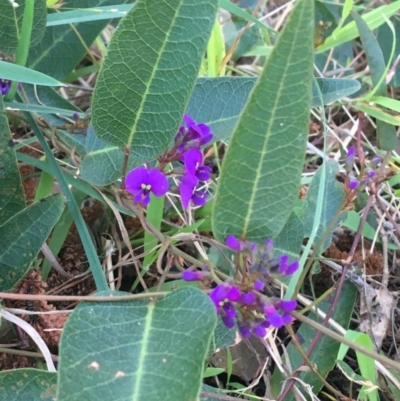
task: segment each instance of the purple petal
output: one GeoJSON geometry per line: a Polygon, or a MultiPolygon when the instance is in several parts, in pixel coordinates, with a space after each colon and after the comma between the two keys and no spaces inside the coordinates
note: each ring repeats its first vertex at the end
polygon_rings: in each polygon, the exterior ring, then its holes
{"type": "Polygon", "coordinates": [[[253,285],[254,285],[254,289],[257,291],[261,291],[263,290],[265,285],[262,281],[258,280],[256,280],[253,285]]]}
{"type": "Polygon", "coordinates": [[[221,307],[220,303],[224,301],[225,300],[230,289],[230,287],[224,284],[220,284],[214,288],[210,293],[209,295],[212,300],[218,309],[221,307]]]}
{"type": "Polygon", "coordinates": [[[150,200],[150,192],[146,192],[143,198],[141,204],[145,207],[149,204],[150,200]]]}
{"type": "Polygon", "coordinates": [[[242,325],[239,327],[239,331],[242,337],[245,338],[249,338],[251,336],[251,332],[249,327],[246,325],[242,325]]]}
{"type": "Polygon", "coordinates": [[[282,321],[284,325],[292,323],[294,319],[293,318],[291,315],[287,314],[283,314],[282,317],[282,321]]]}
{"type": "Polygon", "coordinates": [[[207,193],[203,191],[195,191],[191,199],[194,205],[197,206],[202,206],[206,204],[207,198],[207,193]]]}
{"type": "Polygon", "coordinates": [[[239,289],[237,287],[233,286],[229,289],[229,290],[227,294],[226,293],[226,298],[230,301],[238,301],[241,295],[241,293],[239,289]]]}
{"type": "Polygon", "coordinates": [[[289,264],[285,272],[285,275],[290,275],[297,271],[299,267],[299,263],[296,261],[290,264],[289,264]]]}
{"type": "Polygon", "coordinates": [[[190,175],[186,175],[182,177],[181,182],[179,188],[180,188],[181,200],[184,209],[186,210],[189,206],[190,201],[193,195],[195,188],[196,187],[198,183],[198,179],[195,177],[190,175]]]}
{"type": "Polygon", "coordinates": [[[138,191],[142,191],[142,184],[147,185],[148,183],[149,172],[147,168],[145,167],[138,167],[129,172],[126,176],[125,181],[125,186],[127,191],[132,194],[136,195],[138,191]]]}
{"type": "Polygon", "coordinates": [[[202,152],[198,149],[196,148],[192,148],[187,151],[184,156],[184,162],[186,169],[187,173],[194,176],[196,174],[198,166],[202,164],[203,160],[203,156],[202,152]]]}
{"type": "Polygon", "coordinates": [[[185,270],[182,274],[182,279],[186,281],[201,281],[203,278],[203,276],[201,272],[199,271],[185,270]]]}
{"type": "Polygon", "coordinates": [[[147,183],[151,186],[150,190],[154,193],[155,196],[159,197],[164,196],[167,192],[169,188],[169,185],[167,177],[159,170],[157,169],[153,169],[149,171],[148,177],[148,181],[147,183]]]}
{"type": "Polygon", "coordinates": [[[200,140],[199,146],[203,146],[204,145],[213,139],[213,134],[212,134],[209,126],[205,124],[199,124],[198,126],[200,129],[202,133],[200,140]]]}
{"type": "Polygon", "coordinates": [[[256,297],[254,293],[246,293],[242,294],[239,300],[242,304],[251,305],[249,304],[254,304],[256,300],[256,297]]]}
{"type": "Polygon", "coordinates": [[[253,328],[253,333],[259,337],[264,338],[267,332],[267,330],[261,325],[259,325],[253,328]]]}
{"type": "Polygon", "coordinates": [[[194,121],[189,115],[185,114],[183,117],[183,119],[185,123],[188,128],[194,125],[196,125],[194,121]]]}
{"type": "Polygon", "coordinates": [[[350,180],[348,184],[349,189],[353,190],[357,188],[359,184],[359,183],[356,179],[354,180],[350,180]]]}
{"type": "Polygon", "coordinates": [[[271,325],[271,324],[268,320],[264,320],[261,324],[261,326],[265,328],[269,328],[271,325]]]}
{"type": "Polygon", "coordinates": [[[282,327],[284,323],[283,322],[282,316],[278,313],[276,313],[269,316],[268,317],[269,322],[270,322],[273,327],[278,328],[282,327]]]}
{"type": "Polygon", "coordinates": [[[282,300],[277,302],[276,306],[284,312],[290,312],[296,309],[297,305],[297,301],[295,300],[282,300]]]}
{"type": "Polygon", "coordinates": [[[141,190],[136,194],[137,195],[133,197],[134,202],[138,203],[142,203],[143,197],[143,190],[141,190]]]}
{"type": "Polygon", "coordinates": [[[355,149],[353,146],[348,149],[346,157],[348,158],[351,157],[355,157],[355,149]]]}
{"type": "Polygon", "coordinates": [[[212,168],[208,166],[199,166],[196,173],[196,177],[201,181],[207,181],[211,178],[211,174],[212,168]]]}
{"type": "Polygon", "coordinates": [[[221,318],[226,327],[230,329],[234,327],[235,323],[235,319],[229,316],[225,315],[226,316],[221,316],[221,318]]]}
{"type": "Polygon", "coordinates": [[[236,238],[236,237],[232,235],[228,235],[225,241],[226,246],[227,246],[233,250],[237,251],[241,251],[242,247],[242,245],[241,241],[236,238]]]}
{"type": "Polygon", "coordinates": [[[236,310],[233,304],[229,302],[228,302],[224,304],[222,308],[225,315],[226,316],[231,318],[232,319],[236,317],[236,310]]]}

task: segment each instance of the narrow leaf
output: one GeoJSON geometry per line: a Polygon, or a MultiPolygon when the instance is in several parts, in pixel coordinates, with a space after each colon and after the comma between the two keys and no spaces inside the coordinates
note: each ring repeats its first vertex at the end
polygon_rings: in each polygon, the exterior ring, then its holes
{"type": "Polygon", "coordinates": [[[0,225],[4,224],[7,220],[20,211],[25,207],[25,197],[14,148],[14,144],[9,127],[9,124],[6,116],[4,110],[2,97],[0,95],[0,184],[0,225]]]}
{"type": "Polygon", "coordinates": [[[185,288],[171,293],[155,303],[143,301],[98,303],[83,303],[78,305],[68,320],[62,334],[61,343],[57,400],[62,401],[83,400],[88,401],[109,400],[114,399],[117,393],[120,400],[183,401],[196,400],[199,393],[205,357],[216,322],[215,308],[209,297],[197,289],[185,288]]]}
{"type": "MultiPolygon", "coordinates": [[[[386,67],[382,51],[377,40],[366,23],[356,12],[352,11],[351,14],[356,23],[367,59],[370,69],[372,82],[374,86],[378,86],[375,92],[378,96],[386,96],[386,84],[384,79],[386,67]]],[[[378,141],[381,149],[386,150],[394,150],[397,145],[397,137],[395,127],[384,121],[377,119],[377,131],[378,141]]]]}
{"type": "Polygon", "coordinates": [[[312,81],[313,49],[313,23],[314,3],[306,0],[299,0],[296,5],[256,85],[233,134],[224,162],[219,182],[213,218],[213,232],[222,241],[229,233],[256,241],[263,241],[268,237],[276,237],[282,229],[289,217],[298,193],[308,131],[312,81]]]}
{"type": "Polygon", "coordinates": [[[93,98],[93,126],[98,138],[115,146],[129,150],[135,157],[147,161],[160,154],[176,133],[198,73],[201,60],[211,32],[218,3],[217,0],[173,0],[167,1],[150,0],[139,2],[121,22],[110,43],[107,55],[99,74],[93,98]]]}
{"type": "Polygon", "coordinates": [[[24,67],[14,64],[2,61],[0,61],[0,78],[6,79],[18,82],[28,83],[32,84],[48,86],[64,86],[63,84],[56,80],[42,73],[33,70],[29,68],[24,67]]]}
{"type": "Polygon", "coordinates": [[[2,273],[0,279],[0,291],[8,291],[20,280],[36,257],[42,245],[47,238],[51,230],[59,218],[64,207],[64,196],[57,195],[45,198],[29,206],[13,216],[4,224],[0,228],[2,234],[0,237],[0,270],[2,273]]]}

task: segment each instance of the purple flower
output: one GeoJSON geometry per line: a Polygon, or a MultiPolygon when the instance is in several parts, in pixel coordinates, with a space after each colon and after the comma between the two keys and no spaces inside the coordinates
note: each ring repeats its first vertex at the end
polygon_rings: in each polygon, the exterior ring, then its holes
{"type": "Polygon", "coordinates": [[[255,280],[254,285],[253,283],[254,287],[254,290],[258,291],[262,291],[264,289],[265,285],[261,280],[255,280]]]}
{"type": "Polygon", "coordinates": [[[372,160],[371,158],[370,164],[370,166],[372,169],[376,169],[381,161],[382,161],[382,157],[378,155],[379,156],[375,156],[372,160]]]}
{"type": "Polygon", "coordinates": [[[248,292],[250,293],[243,293],[239,299],[239,302],[243,304],[250,305],[255,303],[256,299],[256,295],[254,293],[248,292]]]}
{"type": "Polygon", "coordinates": [[[238,240],[234,235],[228,235],[225,241],[226,246],[227,246],[233,250],[238,251],[238,252],[242,250],[243,246],[242,241],[238,240]]]}
{"type": "Polygon", "coordinates": [[[190,116],[185,114],[183,118],[186,128],[183,126],[180,127],[178,132],[175,138],[175,145],[178,146],[178,150],[182,152],[191,148],[199,148],[207,143],[212,140],[213,136],[208,125],[204,124],[196,124],[190,116]]]}
{"type": "Polygon", "coordinates": [[[297,301],[295,300],[279,300],[276,304],[277,308],[278,308],[284,312],[290,312],[296,309],[297,305],[297,301]]]}
{"type": "Polygon", "coordinates": [[[350,190],[354,190],[358,187],[359,183],[357,179],[354,177],[350,176],[350,180],[349,181],[348,186],[350,190]]]}
{"type": "Polygon", "coordinates": [[[253,333],[259,337],[264,338],[267,332],[265,326],[264,328],[261,324],[253,328],[253,333]]]}
{"type": "Polygon", "coordinates": [[[354,147],[350,147],[346,155],[345,164],[345,170],[348,172],[352,171],[355,161],[355,149],[354,147]]]}
{"type": "Polygon", "coordinates": [[[0,91],[3,96],[7,94],[9,92],[12,82],[11,80],[4,79],[0,78],[0,91]]]}
{"type": "Polygon", "coordinates": [[[184,209],[188,209],[190,201],[196,206],[202,206],[206,203],[207,197],[207,193],[203,191],[195,190],[199,182],[198,178],[190,175],[186,175],[182,177],[180,185],[180,191],[182,204],[184,209]]]}
{"type": "Polygon", "coordinates": [[[278,271],[286,275],[290,275],[294,273],[298,268],[300,264],[296,261],[289,264],[288,263],[289,259],[289,255],[284,255],[279,258],[279,266],[278,271]]]}
{"type": "Polygon", "coordinates": [[[284,326],[285,325],[289,324],[293,322],[293,317],[291,315],[287,314],[283,314],[282,317],[282,321],[284,326]]]}
{"type": "Polygon", "coordinates": [[[249,327],[245,324],[243,324],[239,326],[239,331],[242,337],[245,338],[249,338],[251,336],[251,332],[249,327]]]}
{"type": "Polygon", "coordinates": [[[158,197],[164,196],[167,192],[169,187],[168,180],[164,174],[157,169],[153,169],[149,170],[144,167],[138,167],[127,174],[125,181],[126,190],[130,193],[134,195],[133,200],[138,203],[140,203],[144,206],[147,206],[150,201],[150,192],[151,192],[158,197]]]}
{"type": "Polygon", "coordinates": [[[196,148],[192,148],[185,153],[183,158],[185,167],[188,174],[196,177],[200,181],[206,181],[210,179],[211,175],[210,176],[211,168],[203,165],[203,155],[201,151],[196,148]]]}
{"type": "Polygon", "coordinates": [[[233,302],[237,301],[241,295],[240,291],[237,287],[226,284],[220,284],[214,288],[209,295],[216,307],[218,312],[225,303],[230,301],[233,302]]]}
{"type": "Polygon", "coordinates": [[[204,277],[205,276],[204,272],[189,270],[185,270],[182,274],[182,279],[186,281],[201,281],[204,277]]]}

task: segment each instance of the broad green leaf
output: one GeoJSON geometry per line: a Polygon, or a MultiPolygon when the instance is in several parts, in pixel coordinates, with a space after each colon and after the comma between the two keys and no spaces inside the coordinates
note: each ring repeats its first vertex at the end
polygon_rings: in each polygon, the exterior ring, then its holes
{"type": "MultiPolygon", "coordinates": [[[[240,114],[256,81],[256,78],[238,77],[219,77],[217,78],[199,78],[192,93],[186,112],[199,123],[205,123],[211,126],[215,141],[228,139],[232,132],[238,120],[240,114]]],[[[80,167],[83,178],[95,185],[102,186],[115,182],[121,175],[124,155],[121,149],[106,143],[97,138],[93,130],[89,127],[87,134],[87,155],[83,160],[80,167]]],[[[325,104],[336,101],[357,91],[360,87],[360,83],[352,79],[328,79],[322,78],[317,80],[325,104]]],[[[319,104],[318,89],[313,85],[311,106],[316,108],[319,104]]],[[[131,155],[129,162],[130,169],[135,167],[142,162],[131,155]]]]}
{"type": "Polygon", "coordinates": [[[53,195],[32,204],[13,216],[4,224],[0,228],[2,234],[0,237],[0,291],[8,291],[18,282],[28,269],[30,264],[36,257],[42,245],[47,238],[51,230],[59,218],[64,207],[64,197],[59,195],[53,195]]]}
{"type": "MultiPolygon", "coordinates": [[[[29,58],[30,68],[40,71],[57,79],[61,80],[71,72],[85,55],[93,42],[110,21],[108,20],[81,23],[51,27],[47,27],[43,38],[40,43],[30,49],[29,58]]],[[[119,0],[68,0],[58,11],[77,9],[93,8],[97,7],[117,5],[125,3],[129,1],[119,0]]]]}
{"type": "Polygon", "coordinates": [[[206,384],[203,384],[202,387],[200,397],[200,401],[217,401],[221,400],[221,395],[226,395],[226,393],[217,388],[212,387],[206,384]],[[215,397],[211,396],[211,395],[215,394],[215,397]]]}
{"type": "Polygon", "coordinates": [[[292,260],[298,259],[299,254],[301,249],[302,242],[304,237],[304,225],[302,220],[297,216],[295,212],[292,212],[290,216],[285,225],[279,234],[274,240],[274,248],[277,253],[274,257],[279,255],[288,254],[292,260]]]}
{"type": "MultiPolygon", "coordinates": [[[[328,247],[331,242],[332,234],[341,221],[345,219],[346,213],[342,214],[334,221],[334,219],[342,209],[344,205],[345,193],[343,186],[334,178],[339,169],[339,165],[334,161],[330,161],[326,163],[326,176],[325,189],[322,201],[322,214],[320,223],[317,234],[315,238],[314,246],[319,245],[318,254],[322,253],[328,247]]],[[[315,216],[314,216],[317,205],[318,197],[318,191],[322,177],[322,168],[320,168],[314,176],[306,195],[303,206],[304,214],[304,220],[305,237],[309,237],[312,231],[315,216]]]]}
{"type": "Polygon", "coordinates": [[[2,61],[0,61],[0,74],[1,78],[10,80],[18,82],[27,83],[46,86],[63,86],[63,84],[56,80],[38,71],[11,63],[2,61]]]}
{"type": "Polygon", "coordinates": [[[191,288],[185,288],[171,293],[165,297],[152,302],[147,301],[83,303],[77,306],[64,327],[60,345],[59,379],[57,393],[57,401],[83,400],[87,401],[112,400],[117,393],[119,400],[183,401],[196,400],[199,394],[205,358],[216,322],[215,308],[208,296],[199,290],[191,288]]]}
{"type": "Polygon", "coordinates": [[[24,369],[6,370],[0,373],[0,401],[9,401],[13,400],[26,401],[51,401],[55,400],[57,381],[57,373],[49,372],[43,370],[31,369],[24,369]]]}
{"type": "Polygon", "coordinates": [[[264,241],[268,237],[276,238],[288,219],[297,198],[309,126],[309,111],[311,103],[313,52],[313,21],[314,3],[306,0],[298,0],[288,21],[253,91],[233,134],[224,162],[219,181],[213,218],[213,233],[221,241],[229,234],[255,241],[264,241]]]}
{"type": "MultiPolygon", "coordinates": [[[[386,67],[382,51],[377,40],[366,23],[356,12],[352,11],[351,14],[356,23],[367,59],[371,74],[372,83],[374,87],[378,86],[375,92],[377,96],[386,96],[386,84],[385,80],[386,72],[386,67]]],[[[376,122],[377,126],[377,131],[378,141],[380,148],[387,151],[396,149],[397,143],[397,137],[395,127],[384,121],[378,119],[376,122]]]]}
{"type": "MultiPolygon", "coordinates": [[[[331,371],[335,364],[340,346],[340,343],[326,335],[322,335],[315,348],[310,358],[311,362],[317,367],[319,373],[324,377],[331,371]]],[[[353,311],[353,307],[358,294],[357,288],[351,283],[347,281],[344,285],[340,294],[337,306],[334,310],[331,318],[343,327],[348,328],[353,311]]],[[[302,348],[306,354],[317,332],[310,326],[302,324],[296,334],[302,348]]],[[[314,394],[318,394],[324,384],[311,372],[302,372],[298,378],[311,387],[314,394]]],[[[294,344],[292,342],[287,346],[286,350],[292,371],[295,371],[300,365],[303,359],[294,344]]],[[[278,369],[275,369],[271,379],[271,389],[274,396],[277,396],[281,390],[283,379],[278,369]]],[[[326,313],[331,305],[334,297],[334,293],[317,305],[317,307],[326,313]]],[[[320,323],[324,320],[313,312],[311,312],[308,317],[320,323]]],[[[289,393],[284,401],[295,401],[293,393],[289,393]]]]}
{"type": "MultiPolygon", "coordinates": [[[[15,8],[10,0],[0,0],[0,50],[7,53],[15,53],[19,40],[25,6],[26,1],[33,1],[31,0],[19,0],[15,2],[19,5],[15,8]]],[[[34,0],[34,16],[31,37],[31,45],[36,45],[42,38],[45,30],[47,13],[46,4],[45,0],[34,0]]]]}
{"type": "Polygon", "coordinates": [[[75,23],[96,21],[101,20],[108,20],[116,18],[120,18],[124,17],[127,13],[134,6],[131,4],[121,4],[116,6],[112,6],[99,7],[84,9],[79,9],[75,10],[49,14],[47,18],[47,27],[67,24],[71,24],[75,23]]]}
{"type": "Polygon", "coordinates": [[[25,197],[15,153],[14,144],[9,127],[9,124],[6,116],[4,110],[2,97],[0,95],[0,184],[0,226],[25,207],[25,197]]]}
{"type": "Polygon", "coordinates": [[[211,32],[218,3],[217,0],[171,0],[167,1],[150,0],[139,2],[121,22],[110,43],[107,54],[99,74],[93,98],[93,128],[100,139],[113,145],[130,151],[132,155],[145,161],[150,160],[161,153],[176,133],[198,73],[202,56],[211,32]]]}
{"type": "MultiPolygon", "coordinates": [[[[317,48],[318,53],[324,52],[358,37],[359,35],[355,22],[353,21],[334,31],[326,40],[322,45],[317,48]]],[[[375,8],[362,16],[362,18],[370,29],[373,30],[381,26],[386,22],[385,18],[389,18],[395,14],[400,8],[400,0],[395,1],[395,2],[375,8]]]]}
{"type": "Polygon", "coordinates": [[[218,318],[218,322],[211,339],[208,355],[208,358],[211,358],[215,351],[219,349],[224,349],[231,345],[235,342],[237,328],[236,324],[232,329],[228,329],[223,322],[222,319],[218,318]]]}

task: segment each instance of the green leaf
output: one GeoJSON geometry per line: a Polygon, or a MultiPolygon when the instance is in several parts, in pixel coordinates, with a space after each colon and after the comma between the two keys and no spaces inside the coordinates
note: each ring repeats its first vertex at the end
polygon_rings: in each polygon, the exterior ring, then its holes
{"type": "MultiPolygon", "coordinates": [[[[0,7],[1,11],[0,16],[0,50],[6,53],[15,53],[19,40],[26,0],[17,0],[18,7],[13,7],[11,0],[0,0],[0,7]]],[[[34,16],[31,37],[31,45],[36,45],[42,39],[46,26],[47,9],[45,0],[34,0],[34,16]]]]}
{"type": "Polygon", "coordinates": [[[16,369],[14,370],[4,371],[0,373],[0,401],[8,401],[12,400],[27,401],[53,401],[55,397],[57,382],[57,373],[49,372],[43,370],[31,369],[16,369]]]}
{"type": "Polygon", "coordinates": [[[284,255],[282,254],[288,254],[291,258],[293,260],[298,258],[301,248],[302,243],[304,236],[304,228],[303,221],[299,218],[295,212],[292,212],[290,216],[282,230],[279,234],[274,240],[274,248],[277,253],[278,254],[274,256],[284,255]]]}
{"type": "Polygon", "coordinates": [[[25,197],[18,166],[11,133],[9,128],[9,124],[6,116],[4,110],[2,97],[0,95],[0,184],[0,225],[4,224],[7,220],[20,211],[25,207],[25,197]]]}
{"type": "MultiPolygon", "coordinates": [[[[382,51],[386,65],[388,65],[391,56],[393,41],[395,38],[395,53],[396,55],[400,54],[400,21],[395,17],[390,20],[394,27],[395,33],[395,37],[393,39],[393,34],[388,24],[383,24],[377,31],[377,39],[382,51]]],[[[400,87],[400,69],[398,65],[394,71],[394,75],[392,79],[389,83],[390,86],[395,87],[400,87]]]]}
{"type": "Polygon", "coordinates": [[[313,52],[313,21],[314,3],[306,0],[299,0],[296,5],[256,85],[239,121],[230,143],[224,162],[219,181],[213,219],[213,233],[221,241],[229,234],[255,241],[264,241],[268,237],[276,238],[288,219],[297,198],[309,126],[309,111],[311,103],[313,52]]]}
{"type": "MultiPolygon", "coordinates": [[[[109,20],[80,23],[73,25],[64,25],[52,27],[47,27],[43,38],[40,43],[30,49],[29,58],[30,68],[40,71],[57,79],[61,80],[71,72],[85,55],[93,42],[101,32],[108,25],[109,20]]],[[[69,0],[63,3],[66,10],[92,8],[104,6],[110,6],[128,2],[123,0],[69,0]]],[[[59,11],[63,11],[62,7],[59,11]]]]}
{"type": "MultiPolygon", "coordinates": [[[[386,83],[384,79],[386,76],[386,67],[382,51],[377,40],[366,23],[356,12],[352,11],[351,14],[356,23],[360,36],[370,69],[373,86],[377,86],[375,93],[378,96],[386,96],[386,83]]],[[[394,150],[397,146],[397,137],[395,127],[384,121],[378,119],[376,122],[377,124],[377,131],[378,141],[381,149],[389,151],[394,150]]]]}
{"type": "MultiPolygon", "coordinates": [[[[225,140],[229,138],[248,99],[250,93],[256,82],[256,78],[240,77],[220,77],[216,78],[199,78],[192,93],[186,112],[199,123],[206,123],[210,126],[214,135],[214,140],[225,140]]],[[[124,155],[123,151],[116,146],[112,146],[97,138],[90,125],[87,134],[87,153],[80,166],[82,177],[96,186],[104,186],[115,182],[121,175],[124,155]]],[[[336,101],[357,91],[360,87],[360,83],[352,79],[330,79],[322,78],[316,80],[320,88],[325,104],[336,101]]],[[[312,107],[319,106],[318,90],[313,83],[312,98],[312,107]]],[[[142,162],[131,155],[129,159],[129,168],[134,168],[142,162]]]]}
{"type": "Polygon", "coordinates": [[[196,400],[199,393],[204,366],[204,360],[216,322],[215,308],[208,296],[199,290],[190,287],[173,292],[154,303],[143,301],[119,302],[83,303],[77,306],[64,327],[60,345],[59,379],[57,395],[57,401],[87,400],[114,400],[116,393],[121,400],[181,401],[196,400]]]}
{"type": "MultiPolygon", "coordinates": [[[[343,186],[334,178],[339,169],[339,165],[334,161],[330,161],[326,163],[326,176],[325,189],[322,200],[322,214],[314,244],[317,245],[324,236],[324,240],[320,245],[318,252],[320,254],[328,247],[331,242],[332,234],[341,221],[346,218],[346,213],[340,215],[342,216],[333,222],[333,220],[343,208],[345,196],[345,192],[343,186]]],[[[303,206],[304,214],[304,220],[305,236],[309,237],[312,231],[315,218],[315,211],[317,207],[318,193],[322,176],[322,168],[319,168],[317,172],[314,176],[306,195],[303,206]]]]}
{"type": "MultiPolygon", "coordinates": [[[[317,367],[319,373],[324,377],[328,374],[335,364],[340,346],[340,343],[326,335],[322,335],[315,348],[310,358],[311,362],[317,367]]],[[[353,307],[358,294],[357,288],[349,282],[345,282],[340,295],[337,306],[334,310],[331,318],[343,327],[347,328],[349,324],[353,310],[353,307]]],[[[302,348],[306,354],[317,332],[310,326],[302,324],[296,334],[302,348]]],[[[298,378],[311,387],[314,394],[318,394],[323,385],[315,375],[311,372],[302,372],[298,378]]],[[[293,372],[299,367],[303,359],[294,344],[290,342],[286,349],[291,368],[293,372]]],[[[276,397],[282,389],[282,377],[279,369],[275,369],[271,379],[271,390],[276,397]]],[[[332,295],[317,305],[325,314],[331,305],[334,295],[332,295]]],[[[308,317],[320,323],[323,320],[312,311],[308,317]]],[[[292,392],[285,397],[285,401],[291,401],[296,400],[292,392]]]]}
{"type": "Polygon", "coordinates": [[[150,160],[161,153],[176,133],[198,73],[202,56],[211,32],[218,3],[216,0],[199,0],[195,3],[191,0],[171,0],[167,1],[149,0],[138,3],[121,22],[110,43],[107,54],[99,74],[93,98],[93,128],[100,139],[113,145],[129,150],[134,156],[145,161],[150,160]]]}
{"type": "MultiPolygon", "coordinates": [[[[317,50],[318,53],[324,52],[356,38],[359,36],[358,30],[354,21],[352,21],[344,26],[335,30],[317,50]]],[[[386,22],[385,18],[389,18],[397,12],[400,8],[400,0],[395,1],[395,2],[375,8],[362,16],[362,18],[370,29],[373,30],[379,27],[386,22]]]]}
{"type": "Polygon", "coordinates": [[[47,27],[52,26],[56,26],[60,25],[77,23],[82,22],[88,22],[102,20],[108,20],[116,18],[120,18],[124,17],[127,13],[134,6],[131,4],[121,4],[119,5],[110,7],[110,6],[90,8],[86,9],[79,9],[75,10],[49,14],[47,18],[47,27]]]}
{"type": "Polygon", "coordinates": [[[35,71],[31,69],[8,62],[0,61],[0,74],[1,78],[10,80],[18,82],[27,83],[38,85],[49,86],[64,86],[63,84],[56,80],[40,72],[35,71]]]}
{"type": "Polygon", "coordinates": [[[0,228],[2,234],[0,237],[0,270],[2,273],[0,279],[0,291],[8,291],[16,284],[25,273],[34,259],[35,259],[42,245],[47,238],[52,228],[58,220],[64,208],[64,197],[60,195],[53,195],[32,204],[13,216],[4,224],[0,228]]]}

